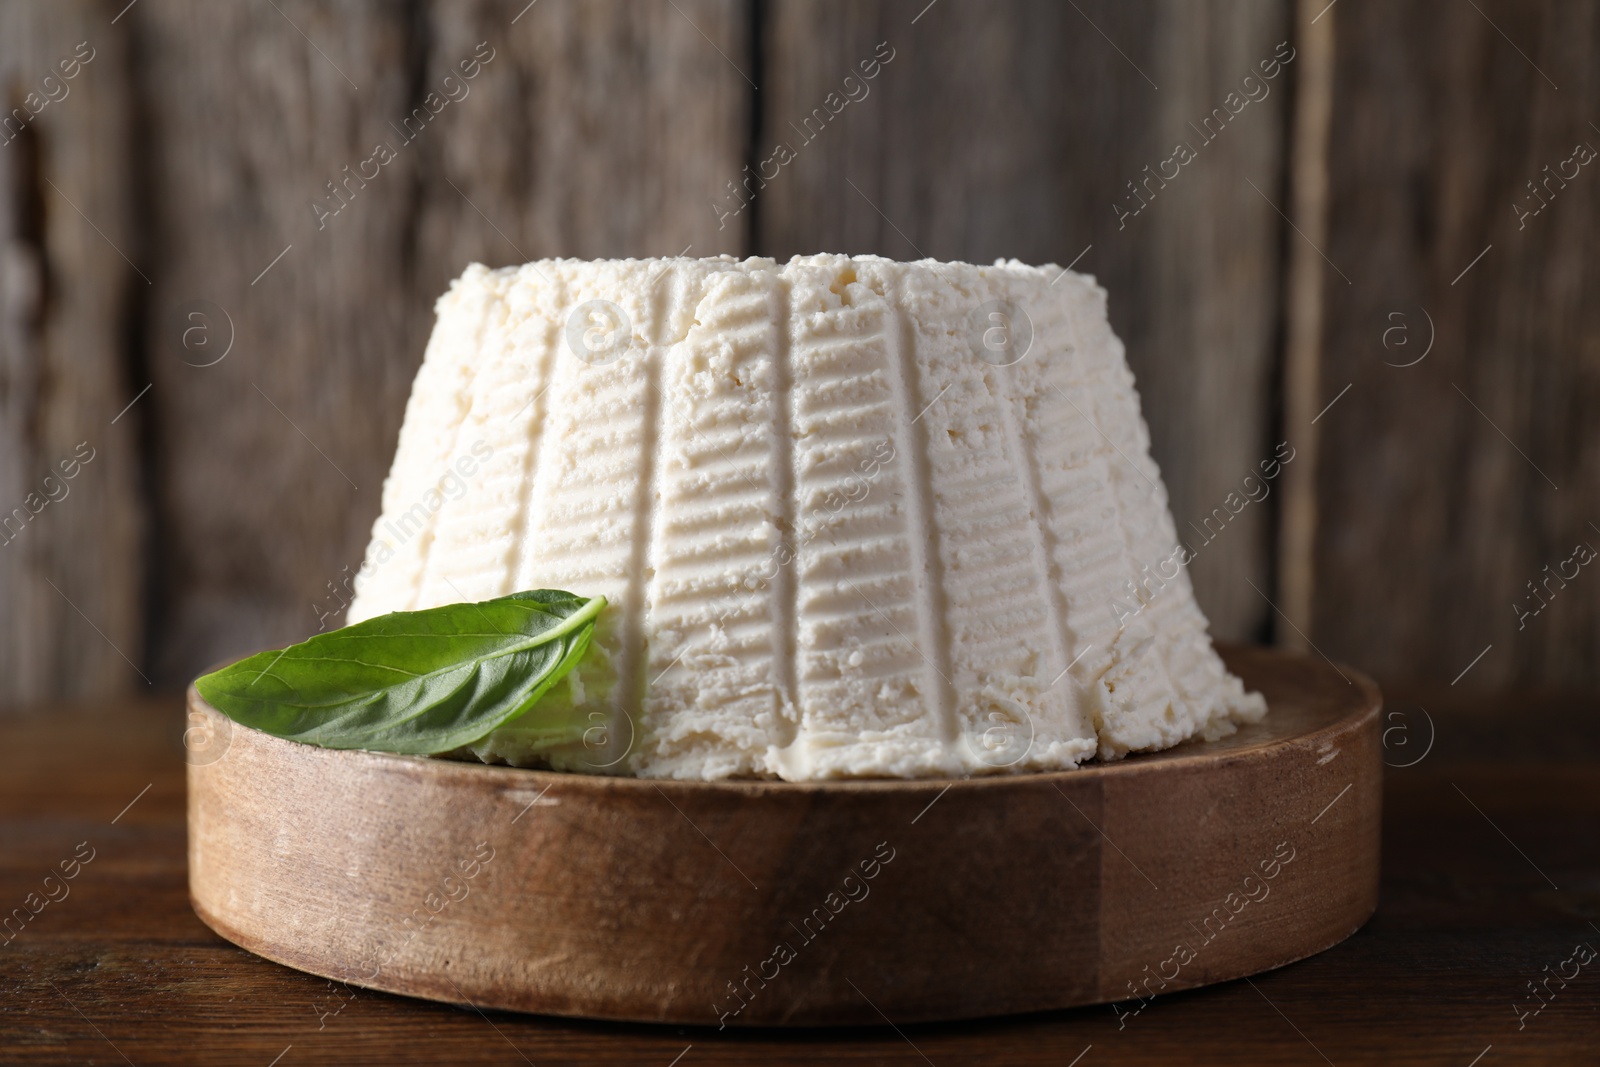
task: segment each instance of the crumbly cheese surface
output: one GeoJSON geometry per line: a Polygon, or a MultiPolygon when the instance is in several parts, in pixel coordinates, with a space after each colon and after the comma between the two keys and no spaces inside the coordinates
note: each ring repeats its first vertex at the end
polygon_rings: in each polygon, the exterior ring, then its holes
{"type": "Polygon", "coordinates": [[[438,320],[415,383],[349,620],[544,587],[610,600],[590,656],[549,698],[589,727],[582,740],[552,751],[512,722],[472,747],[484,761],[683,779],[943,776],[1058,769],[1228,733],[1265,715],[1265,702],[1224,669],[1192,593],[1130,370],[1092,277],[1006,261],[988,266],[823,255],[791,259],[548,260],[496,271],[473,264],[438,302],[438,320]]]}

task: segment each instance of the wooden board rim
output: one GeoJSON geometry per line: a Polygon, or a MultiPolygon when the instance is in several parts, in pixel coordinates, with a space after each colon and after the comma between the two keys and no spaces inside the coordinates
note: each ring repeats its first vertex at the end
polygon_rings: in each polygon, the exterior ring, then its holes
{"type": "MultiPolygon", "coordinates": [[[[942,797],[946,812],[962,808],[980,819],[1028,817],[1046,787],[1067,798],[1098,831],[1116,831],[1120,800],[1094,820],[1083,809],[1105,804],[1106,795],[1138,797],[1178,779],[1215,780],[1243,774],[1242,782],[1287,754],[1356,750],[1349,808],[1363,811],[1361,826],[1346,826],[1339,846],[1357,876],[1339,883],[1343,896],[1332,902],[1322,924],[1253,948],[1247,961],[1237,964],[1224,961],[1170,983],[1173,990],[1270,970],[1326,949],[1358,929],[1376,907],[1378,787],[1382,776],[1377,722],[1382,699],[1375,685],[1357,672],[1267,650],[1226,649],[1227,657],[1247,678],[1263,669],[1287,671],[1329,694],[1346,689],[1340,713],[1290,737],[1251,736],[1262,728],[1248,728],[1235,737],[1063,772],[1028,773],[969,779],[798,782],[762,781],[687,782],[568,774],[374,753],[320,749],[270,737],[235,725],[234,743],[288,764],[317,764],[312,789],[332,775],[378,775],[395,783],[400,804],[426,791],[455,802],[471,793],[482,809],[483,797],[544,795],[556,786],[579,819],[608,819],[661,795],[679,811],[662,808],[661,840],[671,838],[680,815],[715,847],[715,842],[696,823],[714,820],[712,831],[728,845],[727,828],[751,814],[773,821],[767,832],[780,834],[796,819],[809,835],[848,835],[852,810],[871,808],[881,816],[885,804],[917,807],[942,797]]],[[[473,953],[496,952],[495,938],[538,944],[569,929],[574,901],[561,903],[561,922],[523,913],[515,930],[483,930],[452,922],[448,949],[430,948],[435,957],[403,961],[404,965],[364,980],[350,968],[350,945],[330,947],[327,931],[345,927],[344,916],[328,912],[317,936],[299,942],[269,915],[298,892],[298,874],[282,879],[269,895],[242,904],[229,887],[245,869],[257,880],[272,880],[276,869],[246,835],[220,844],[215,832],[218,803],[236,803],[225,789],[265,795],[260,783],[219,778],[213,763],[190,763],[191,901],[200,918],[225,938],[269,959],[355,985],[469,1005],[620,1020],[710,1024],[718,1020],[675,990],[684,982],[704,984],[704,976],[666,975],[657,983],[631,984],[624,974],[621,988],[600,995],[586,990],[585,966],[619,977],[618,965],[605,947],[583,940],[571,976],[523,973],[521,956],[496,959],[479,986],[470,974],[473,953]],[[446,987],[429,968],[454,974],[446,987]],[[200,804],[213,815],[208,821],[197,818],[200,804]],[[204,834],[208,847],[197,851],[197,836],[204,834]]],[[[947,981],[925,975],[937,988],[922,1008],[914,990],[900,989],[888,998],[897,1023],[1049,1009],[1115,999],[1115,987],[1101,972],[1120,949],[1101,946],[1096,957],[1080,943],[1077,964],[1060,971],[1083,986],[1054,996],[1020,988],[1014,1001],[988,994],[967,1005],[947,981]]],[[[1083,923],[1061,920],[1066,942],[1083,941],[1084,923],[1106,924],[1101,897],[1123,902],[1144,890],[1113,866],[1106,867],[1102,848],[1099,871],[1078,871],[1068,906],[1080,909],[1083,923]]],[[[838,1025],[882,1023],[880,1016],[823,997],[813,1004],[810,989],[789,1010],[758,1012],[732,1020],[735,1025],[838,1025]]],[[[634,904],[661,916],[674,913],[655,896],[681,887],[686,893],[674,904],[694,913],[700,888],[666,875],[647,881],[650,891],[634,904]]],[[[405,885],[420,857],[388,853],[373,845],[360,862],[391,866],[376,877],[405,885]]],[[[778,928],[783,912],[795,910],[792,901],[772,900],[732,919],[752,930],[778,928]]],[[[544,875],[531,845],[527,855],[513,854],[515,894],[539,893],[544,875]]],[[[751,939],[738,931],[729,939],[720,973],[736,972],[751,939]]],[[[1087,834],[1037,856],[1043,864],[1060,863],[1062,853],[1075,847],[1086,854],[1098,844],[1087,834]]],[[[1025,866],[999,891],[1015,894],[1020,907],[1033,906],[1021,884],[1031,879],[1033,869],[1025,866]]],[[[336,896],[341,886],[324,857],[311,856],[312,882],[330,879],[336,896]]],[[[786,870],[783,856],[772,856],[755,870],[763,885],[786,870]]],[[[570,851],[590,848],[594,830],[580,828],[561,841],[570,851]]],[[[191,713],[218,716],[191,692],[191,713]]],[[[855,949],[847,943],[832,943],[826,950],[848,958],[855,949]]],[[[1287,788],[1305,775],[1285,772],[1278,788],[1287,788]]],[[[368,906],[347,893],[346,912],[368,906]]],[[[857,936],[864,945],[882,937],[867,930],[857,936]]],[[[649,859],[670,868],[675,856],[666,854],[649,859]]],[[[891,951],[907,950],[907,943],[890,938],[891,951]]],[[[822,882],[799,893],[821,896],[822,882]]],[[[789,873],[803,882],[812,876],[803,871],[789,873]]],[[[435,841],[452,837],[434,827],[435,841]]],[[[957,962],[953,966],[979,966],[981,961],[957,962]]],[[[361,837],[344,827],[345,839],[361,837]]]]}

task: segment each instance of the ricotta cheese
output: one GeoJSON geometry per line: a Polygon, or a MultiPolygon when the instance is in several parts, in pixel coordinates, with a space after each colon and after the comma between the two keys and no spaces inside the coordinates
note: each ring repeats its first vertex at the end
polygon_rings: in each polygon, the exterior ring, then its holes
{"type": "Polygon", "coordinates": [[[1058,769],[1229,733],[1267,710],[1219,661],[1178,554],[1176,534],[1124,352],[1106,320],[1105,293],[1089,276],[1004,261],[988,266],[818,254],[781,264],[769,259],[548,260],[496,271],[474,264],[446,292],[411,396],[349,620],[547,586],[610,600],[590,655],[549,700],[586,728],[583,739],[554,747],[536,725],[510,723],[471,748],[484,761],[668,778],[938,776],[1058,769]]]}

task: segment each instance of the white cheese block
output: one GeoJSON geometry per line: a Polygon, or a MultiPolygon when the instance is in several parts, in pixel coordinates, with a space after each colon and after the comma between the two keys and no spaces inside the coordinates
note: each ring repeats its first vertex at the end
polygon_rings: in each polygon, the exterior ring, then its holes
{"type": "Polygon", "coordinates": [[[672,778],[938,776],[1058,769],[1228,733],[1267,710],[1219,661],[1192,592],[1122,346],[1107,324],[1104,292],[1088,276],[1005,261],[991,267],[820,254],[780,264],[768,259],[550,260],[496,271],[474,264],[438,302],[438,321],[413,390],[349,620],[544,587],[609,598],[593,653],[547,700],[585,736],[557,746],[527,724],[510,723],[471,748],[484,761],[672,778]]]}

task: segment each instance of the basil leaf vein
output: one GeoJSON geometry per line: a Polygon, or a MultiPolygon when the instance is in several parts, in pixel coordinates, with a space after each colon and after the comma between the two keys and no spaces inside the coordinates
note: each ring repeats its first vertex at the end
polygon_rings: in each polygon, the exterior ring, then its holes
{"type": "MultiPolygon", "coordinates": [[[[195,687],[206,701],[238,723],[281,737],[331,748],[358,748],[409,754],[435,754],[468,745],[529,710],[583,659],[606,601],[557,590],[533,590],[489,600],[385,615],[314,637],[284,649],[259,653],[196,680],[195,687]]],[[[576,740],[585,724],[574,723],[571,732],[576,740]]]]}

